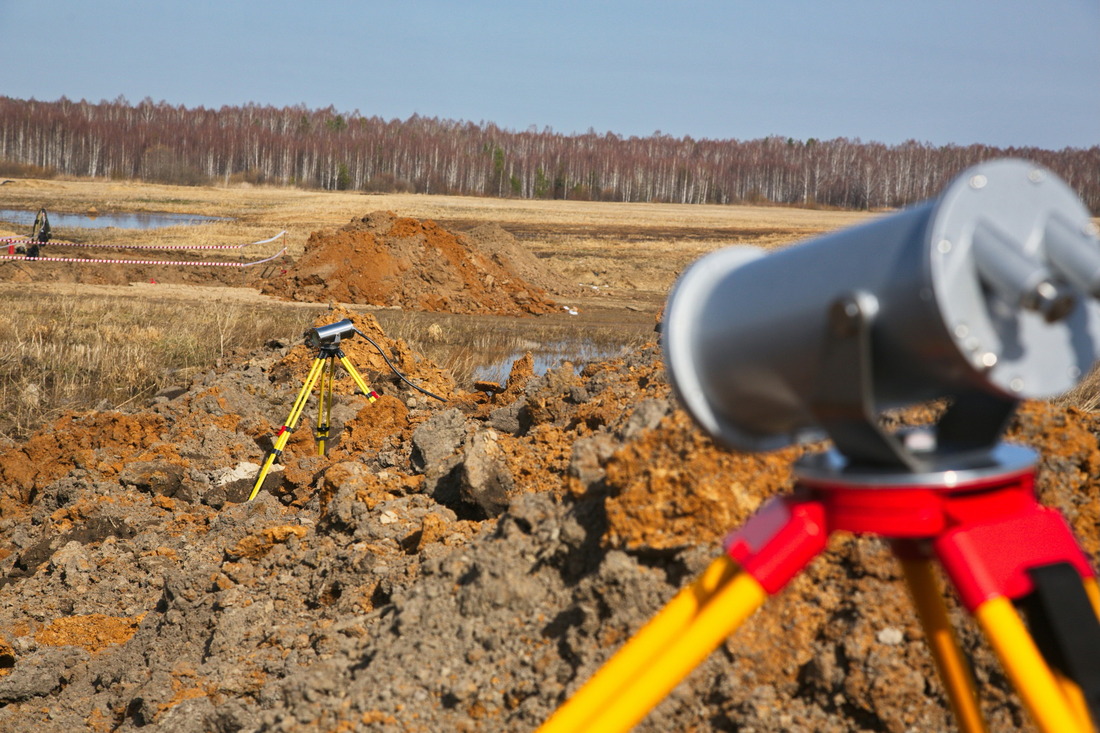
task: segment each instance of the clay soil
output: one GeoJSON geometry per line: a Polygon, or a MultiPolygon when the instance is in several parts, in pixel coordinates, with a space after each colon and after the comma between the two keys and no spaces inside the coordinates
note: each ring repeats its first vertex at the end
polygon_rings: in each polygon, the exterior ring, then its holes
{"type": "MultiPolygon", "coordinates": [[[[67,294],[113,292],[140,307],[147,298],[233,298],[269,303],[326,305],[317,326],[348,317],[379,346],[349,338],[346,352],[380,396],[371,402],[344,376],[337,377],[328,451],[317,455],[312,401],[254,502],[244,501],[316,354],[303,343],[276,343],[235,357],[140,406],[67,414],[25,441],[0,444],[0,731],[354,731],[533,730],[678,591],[720,554],[723,535],[745,522],[770,497],[792,490],[791,464],[805,448],[752,455],[721,450],[696,428],[671,396],[656,342],[617,359],[535,373],[531,359],[519,359],[501,385],[465,385],[381,327],[370,306],[540,318],[565,306],[578,309],[577,327],[617,320],[652,322],[677,271],[701,253],[732,242],[776,246],[866,218],[851,213],[727,207],[631,206],[260,190],[184,189],[126,184],[18,181],[0,187],[4,207],[188,211],[237,217],[235,221],[149,234],[72,232],[86,242],[244,243],[287,228],[290,253],[272,270],[186,274],[164,267],[134,270],[0,265],[0,286],[67,294]],[[391,274],[388,285],[355,279],[373,270],[391,274]],[[393,376],[386,358],[414,383],[443,401],[393,376]]],[[[954,725],[895,560],[880,538],[836,535],[826,552],[713,653],[637,727],[646,731],[939,731],[954,725]]],[[[1016,413],[1008,437],[1039,450],[1039,499],[1063,512],[1094,562],[1100,553],[1100,424],[1094,412],[1029,402],[1016,413]]],[[[986,643],[948,590],[944,596],[976,676],[991,730],[1030,730],[1030,724],[986,643]]]]}

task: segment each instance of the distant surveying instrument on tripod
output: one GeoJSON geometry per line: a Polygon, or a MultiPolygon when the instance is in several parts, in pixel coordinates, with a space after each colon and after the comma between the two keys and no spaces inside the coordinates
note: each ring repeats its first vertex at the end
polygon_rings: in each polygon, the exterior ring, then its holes
{"type": "Polygon", "coordinates": [[[876,535],[888,540],[899,561],[960,731],[986,731],[977,686],[948,618],[936,564],[985,635],[1036,727],[1046,733],[1095,731],[1100,720],[1100,591],[1093,568],[1061,513],[1038,503],[1034,490],[1037,454],[1001,440],[1018,400],[1050,398],[1073,388],[1100,358],[1100,244],[1086,208],[1066,184],[1043,168],[1016,159],[979,164],[958,176],[937,198],[867,224],[772,253],[742,246],[711,253],[683,274],[668,301],[664,331],[665,358],[674,389],[700,427],[733,450],[766,451],[805,441],[832,439],[833,448],[798,459],[794,493],[774,498],[725,541],[725,552],[690,586],[677,595],[544,724],[542,731],[628,731],[769,597],[776,594],[824,550],[834,531],[876,535]],[[881,411],[936,401],[947,405],[937,423],[890,433],[880,421],[881,411]]]}
{"type": "Polygon", "coordinates": [[[373,346],[397,377],[414,389],[432,398],[445,402],[445,398],[439,396],[408,380],[393,364],[379,345],[356,327],[352,320],[345,319],[334,323],[309,329],[305,334],[305,342],[317,351],[306,378],[296,398],[286,421],[277,433],[272,447],[267,454],[248,497],[251,502],[259,492],[274,463],[281,455],[305,408],[312,390],[318,385],[318,409],[315,433],[318,455],[324,456],[329,435],[336,363],[340,364],[351,377],[362,394],[373,404],[380,396],[370,387],[342,349],[340,341],[354,335],[359,335],[373,346]]]}

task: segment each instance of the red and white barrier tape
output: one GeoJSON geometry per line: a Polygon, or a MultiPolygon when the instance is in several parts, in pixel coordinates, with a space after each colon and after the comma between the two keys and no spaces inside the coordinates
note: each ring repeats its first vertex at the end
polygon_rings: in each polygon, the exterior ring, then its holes
{"type": "MultiPolygon", "coordinates": [[[[123,244],[79,243],[60,241],[50,241],[46,243],[39,243],[43,246],[64,246],[98,248],[129,249],[170,250],[201,250],[238,249],[248,246],[273,242],[286,234],[285,230],[273,237],[263,240],[243,244],[231,245],[130,245],[123,244]]],[[[0,245],[19,244],[34,244],[37,240],[16,238],[1,238],[0,245]]]]}
{"type": "Polygon", "coordinates": [[[18,260],[56,262],[65,262],[83,264],[89,263],[159,265],[186,266],[211,266],[234,267],[247,267],[268,262],[278,258],[286,252],[285,247],[274,255],[263,259],[247,262],[180,261],[154,260],[107,259],[62,258],[45,256],[33,257],[22,255],[0,255],[0,260],[18,260]]]}

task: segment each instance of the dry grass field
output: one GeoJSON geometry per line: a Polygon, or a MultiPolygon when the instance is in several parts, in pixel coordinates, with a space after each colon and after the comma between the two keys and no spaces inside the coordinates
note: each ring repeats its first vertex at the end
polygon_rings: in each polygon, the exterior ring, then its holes
{"type": "Polygon", "coordinates": [[[83,213],[93,208],[100,214],[135,211],[188,213],[229,218],[233,221],[167,228],[148,232],[106,230],[56,231],[56,237],[80,236],[82,242],[193,244],[245,242],[265,238],[285,228],[291,255],[299,255],[310,232],[342,225],[375,210],[391,210],[399,215],[433,220],[444,226],[462,229],[489,222],[501,225],[552,266],[578,282],[634,291],[645,297],[660,299],[680,269],[698,256],[717,247],[735,243],[776,246],[865,220],[868,213],[748,206],[707,206],[498,199],[410,194],[366,194],[273,188],[178,187],[130,182],[16,180],[0,187],[0,207],[83,213]]]}
{"type": "MultiPolygon", "coordinates": [[[[285,229],[287,235],[277,243],[241,251],[240,259],[267,256],[285,244],[290,263],[302,255],[307,237],[381,210],[437,223],[456,232],[495,223],[512,235],[562,281],[575,286],[549,295],[578,312],[525,319],[383,310],[375,312],[386,331],[454,372],[462,384],[478,378],[503,379],[514,357],[529,350],[546,360],[579,362],[632,349],[651,335],[656,314],[678,272],[703,253],[732,243],[776,247],[866,219],[869,214],[753,206],[737,207],[491,199],[409,194],[365,194],[256,187],[180,187],[132,182],[15,179],[0,184],[0,209],[46,210],[55,213],[93,213],[167,212],[223,217],[225,221],[142,230],[53,226],[53,239],[121,247],[97,251],[101,257],[198,260],[212,257],[210,249],[158,254],[121,249],[128,246],[237,244],[265,239],[285,229]]],[[[273,338],[292,339],[324,304],[286,302],[259,294],[253,272],[230,267],[181,269],[170,266],[98,265],[101,283],[69,276],[69,265],[0,261],[0,301],[10,317],[0,336],[0,431],[18,438],[69,409],[112,408],[149,397],[191,373],[216,365],[232,349],[246,351],[273,338]]],[[[0,236],[27,235],[29,228],[0,220],[0,236]]],[[[61,247],[47,247],[44,256],[68,256],[61,247]]]]}
{"type": "MultiPolygon", "coordinates": [[[[529,349],[549,359],[581,361],[631,349],[647,337],[671,284],[683,268],[705,253],[733,243],[775,248],[870,219],[871,213],[758,206],[714,206],[502,199],[410,194],[368,194],[260,187],[183,187],[135,182],[13,179],[0,183],[0,208],[103,215],[136,212],[164,212],[223,217],[223,221],[146,230],[54,227],[53,239],[117,246],[241,244],[288,232],[278,243],[248,250],[244,258],[266,256],[285,244],[290,261],[302,255],[307,238],[378,210],[437,223],[458,232],[486,224],[500,225],[563,281],[575,286],[550,295],[579,313],[534,319],[377,311],[382,326],[468,383],[476,378],[504,378],[511,359],[529,349]]],[[[0,300],[10,318],[0,335],[0,396],[8,407],[0,417],[0,430],[22,434],[67,408],[113,407],[166,387],[182,373],[212,366],[232,347],[246,350],[272,338],[292,338],[323,305],[282,301],[261,294],[243,270],[231,268],[182,269],[166,266],[100,265],[103,282],[91,283],[66,277],[66,265],[0,262],[0,300]],[[116,349],[96,333],[128,333],[132,329],[159,329],[172,322],[173,340],[142,337],[115,340],[142,353],[125,357],[135,367],[115,373],[116,349]],[[62,329],[57,328],[59,311],[77,315],[62,329]],[[96,354],[100,364],[72,368],[96,354]],[[43,369],[63,372],[46,379],[43,369]],[[236,323],[227,337],[227,320],[236,323]]],[[[1095,407],[1095,379],[1071,394],[1069,404],[1095,407]]],[[[0,236],[27,235],[28,228],[0,220],[0,236]]],[[[193,250],[160,258],[205,259],[211,251],[193,250]]],[[[106,249],[102,257],[135,257],[106,249]]],[[[43,254],[62,256],[68,254],[55,247],[43,254]]]]}

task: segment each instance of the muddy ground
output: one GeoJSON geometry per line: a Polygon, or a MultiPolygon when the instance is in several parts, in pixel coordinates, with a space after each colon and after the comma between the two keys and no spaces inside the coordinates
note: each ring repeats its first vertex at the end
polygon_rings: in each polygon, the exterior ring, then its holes
{"type": "MultiPolygon", "coordinates": [[[[69,414],[25,442],[0,445],[0,731],[353,731],[532,730],[586,680],[622,643],[719,553],[722,536],[745,521],[766,498],[793,488],[790,467],[800,448],[767,455],[718,450],[675,405],[656,343],[620,359],[533,375],[529,361],[517,362],[506,384],[470,389],[383,332],[371,316],[339,308],[319,316],[318,325],[349,316],[413,382],[446,399],[444,403],[396,379],[375,350],[356,337],[346,343],[350,357],[381,396],[373,404],[338,378],[329,452],[316,456],[312,406],[254,501],[243,501],[315,354],[301,343],[271,343],[126,410],[69,414]]],[[[950,713],[894,559],[882,539],[836,535],[827,552],[713,653],[637,729],[647,731],[928,731],[952,729],[950,713]]],[[[1100,552],[1100,461],[1095,414],[1030,402],[1017,413],[1009,436],[1040,450],[1039,497],[1064,512],[1094,561],[1100,552]]],[[[948,594],[952,616],[974,666],[991,731],[1028,730],[1030,725],[987,646],[948,594]]]]}

